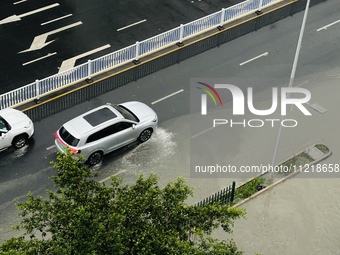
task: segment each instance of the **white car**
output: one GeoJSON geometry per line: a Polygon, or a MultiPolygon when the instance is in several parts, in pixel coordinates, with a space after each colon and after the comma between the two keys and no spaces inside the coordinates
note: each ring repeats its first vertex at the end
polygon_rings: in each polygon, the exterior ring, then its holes
{"type": "Polygon", "coordinates": [[[144,142],[148,140],[157,127],[158,121],[157,115],[150,107],[143,103],[135,101],[118,104],[108,104],[98,107],[83,114],[63,124],[55,133],[55,145],[59,151],[64,152],[68,149],[74,154],[82,154],[90,165],[94,165],[98,163],[102,160],[103,155],[118,149],[126,145],[135,141],[144,142]]]}
{"type": "Polygon", "coordinates": [[[0,111],[0,151],[12,146],[17,149],[24,147],[28,140],[28,139],[32,137],[34,133],[34,127],[33,123],[29,117],[21,111],[15,109],[9,108],[4,109],[0,111]]]}

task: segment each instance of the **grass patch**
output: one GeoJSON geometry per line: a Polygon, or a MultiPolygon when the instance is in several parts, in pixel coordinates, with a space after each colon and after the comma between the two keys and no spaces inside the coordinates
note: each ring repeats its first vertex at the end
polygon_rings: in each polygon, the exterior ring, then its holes
{"type": "Polygon", "coordinates": [[[329,148],[326,146],[322,144],[318,144],[314,146],[322,152],[326,154],[329,153],[329,148]]]}
{"type": "Polygon", "coordinates": [[[303,152],[296,155],[290,159],[286,161],[281,164],[280,163],[280,167],[281,165],[286,168],[284,169],[289,169],[289,172],[293,172],[294,171],[294,167],[297,168],[302,165],[303,167],[303,165],[311,163],[313,160],[307,153],[303,152]]]}
{"type": "Polygon", "coordinates": [[[254,194],[259,190],[257,189],[259,185],[263,185],[266,184],[267,180],[268,179],[257,177],[239,187],[235,190],[235,197],[234,201],[235,203],[239,202],[239,201],[249,197],[254,194]]]}

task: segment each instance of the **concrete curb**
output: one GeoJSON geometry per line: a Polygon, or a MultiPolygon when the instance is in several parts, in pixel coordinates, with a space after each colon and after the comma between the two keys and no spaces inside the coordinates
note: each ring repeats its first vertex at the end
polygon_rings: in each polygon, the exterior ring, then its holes
{"type": "MultiPolygon", "coordinates": [[[[298,171],[290,174],[283,178],[278,180],[265,188],[257,192],[251,196],[241,201],[234,205],[232,206],[234,207],[238,207],[247,202],[253,199],[267,191],[271,189],[277,185],[295,176],[300,173],[300,171],[304,170],[308,166],[306,166],[298,171]]],[[[317,148],[314,146],[318,145],[322,145],[328,148],[328,153],[322,153],[324,154],[313,161],[307,164],[309,166],[313,165],[325,159],[331,155],[332,151],[325,145],[321,143],[316,143],[312,145],[301,151],[297,153],[285,160],[279,163],[278,165],[280,165],[284,163],[298,155],[302,153],[306,153],[309,155],[308,151],[309,152],[311,148],[317,148]]],[[[252,178],[244,183],[238,187],[236,189],[243,186],[254,179],[262,176],[268,173],[269,172],[266,172],[252,178]]]]}

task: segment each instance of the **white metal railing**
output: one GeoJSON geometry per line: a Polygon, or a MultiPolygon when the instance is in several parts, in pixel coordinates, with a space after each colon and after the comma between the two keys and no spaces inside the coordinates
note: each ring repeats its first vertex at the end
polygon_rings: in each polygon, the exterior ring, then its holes
{"type": "Polygon", "coordinates": [[[90,79],[92,75],[95,75],[106,70],[114,68],[131,61],[140,59],[139,58],[175,44],[208,30],[213,29],[230,21],[261,9],[266,6],[283,0],[247,0],[238,4],[228,8],[224,8],[220,11],[183,25],[183,24],[176,28],[163,33],[122,49],[80,65],[68,70],[40,80],[38,80],[20,88],[11,91],[4,94],[0,95],[0,109],[10,107],[39,98],[56,90],[85,79],[90,79]]]}

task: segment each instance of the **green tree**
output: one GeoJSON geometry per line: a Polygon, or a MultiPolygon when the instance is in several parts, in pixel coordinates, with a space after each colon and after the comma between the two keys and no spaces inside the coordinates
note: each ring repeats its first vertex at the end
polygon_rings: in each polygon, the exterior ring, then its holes
{"type": "Polygon", "coordinates": [[[209,236],[213,230],[222,225],[225,231],[231,232],[234,219],[244,216],[245,212],[241,209],[221,205],[217,203],[203,206],[188,205],[184,201],[193,194],[192,190],[181,177],[174,182],[169,183],[163,188],[158,187],[158,179],[156,175],[152,174],[145,179],[141,174],[135,184],[130,186],[123,186],[120,179],[113,176],[109,185],[95,181],[96,173],[83,164],[82,160],[74,157],[69,153],[64,154],[58,153],[56,162],[51,162],[57,170],[56,175],[52,177],[56,187],[55,191],[47,190],[47,198],[30,194],[24,203],[16,203],[21,217],[21,223],[15,227],[25,233],[20,237],[9,239],[0,246],[0,254],[6,255],[15,254],[24,255],[50,254],[71,255],[82,254],[100,255],[117,254],[127,255],[176,254],[212,254],[241,255],[233,241],[220,241],[209,236]]]}

